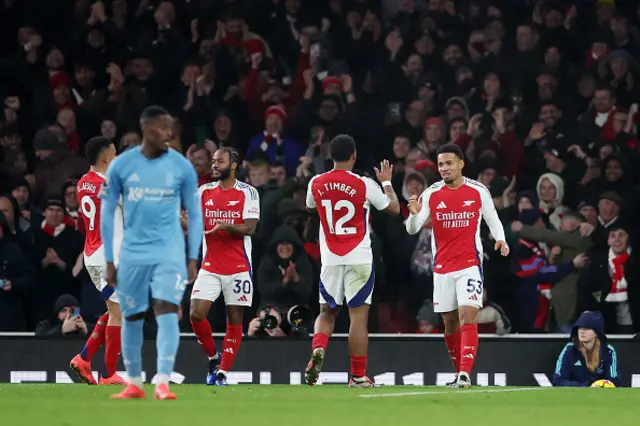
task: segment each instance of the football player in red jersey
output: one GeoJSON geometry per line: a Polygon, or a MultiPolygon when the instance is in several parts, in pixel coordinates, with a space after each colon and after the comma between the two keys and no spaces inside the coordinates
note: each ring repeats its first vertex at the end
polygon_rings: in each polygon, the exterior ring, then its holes
{"type": "MultiPolygon", "coordinates": [[[[105,179],[106,170],[116,156],[116,150],[114,145],[107,137],[95,137],[88,141],[85,150],[85,154],[91,165],[89,172],[84,175],[77,184],[77,195],[81,217],[85,226],[84,263],[91,279],[106,303],[108,312],[100,317],[83,350],[71,361],[70,366],[84,383],[97,384],[92,375],[91,360],[98,349],[106,340],[105,357],[105,373],[100,379],[99,384],[112,384],[125,385],[126,383],[116,372],[116,368],[121,349],[121,315],[119,302],[113,288],[106,283],[106,264],[103,251],[103,244],[100,232],[100,212],[101,200],[98,196],[101,186],[105,179]]],[[[115,220],[120,226],[116,224],[114,237],[120,241],[122,237],[122,215],[120,210],[115,220]]],[[[116,244],[118,252],[120,244],[116,244]]]]}
{"type": "Polygon", "coordinates": [[[251,236],[255,231],[260,215],[260,203],[257,190],[251,186],[236,179],[236,171],[240,161],[239,154],[231,148],[221,148],[214,152],[212,170],[212,182],[201,186],[199,192],[205,224],[205,234],[203,240],[203,261],[191,294],[190,320],[199,343],[209,358],[208,371],[206,385],[227,386],[226,376],[237,354],[242,338],[243,309],[252,305],[254,287],[252,276],[251,253],[251,236]],[[216,350],[211,328],[207,318],[211,305],[223,293],[227,312],[227,326],[222,356],[216,350]]]}
{"type": "Polygon", "coordinates": [[[384,189],[367,177],[362,177],[352,172],[356,159],[356,143],[349,135],[338,135],[330,142],[330,153],[335,165],[333,170],[313,177],[309,183],[306,204],[310,211],[317,211],[320,218],[321,273],[319,286],[320,294],[320,313],[315,323],[315,332],[312,343],[312,355],[305,372],[306,383],[311,386],[315,385],[319,377],[329,338],[333,332],[335,320],[341,306],[346,298],[350,318],[349,347],[351,362],[351,372],[350,387],[364,388],[375,387],[375,383],[366,376],[368,337],[368,313],[373,291],[375,277],[368,221],[371,207],[395,215],[399,214],[400,208],[397,197],[392,188],[391,181],[393,169],[386,160],[381,163],[381,170],[375,169],[376,174],[384,189]]]}
{"type": "Polygon", "coordinates": [[[406,222],[406,229],[411,234],[417,234],[430,218],[433,226],[432,240],[434,273],[434,311],[442,314],[445,327],[445,342],[457,374],[456,380],[449,386],[471,387],[470,374],[475,361],[478,345],[477,315],[483,304],[483,294],[484,278],[482,272],[482,262],[483,250],[480,238],[481,218],[485,219],[495,243],[495,248],[504,256],[509,255],[509,248],[505,240],[505,234],[488,189],[483,185],[462,175],[464,164],[462,151],[457,145],[450,143],[438,148],[437,159],[439,173],[443,179],[426,189],[419,197],[411,195],[408,206],[410,215],[406,222]]]}

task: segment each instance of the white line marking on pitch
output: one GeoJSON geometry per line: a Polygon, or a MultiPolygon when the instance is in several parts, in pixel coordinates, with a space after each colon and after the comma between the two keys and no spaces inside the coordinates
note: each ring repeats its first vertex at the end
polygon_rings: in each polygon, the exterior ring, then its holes
{"type": "Polygon", "coordinates": [[[501,389],[472,390],[456,392],[457,391],[433,391],[411,392],[396,393],[376,394],[364,394],[358,396],[364,398],[398,397],[405,396],[434,395],[463,395],[475,393],[493,393],[516,392],[547,390],[552,388],[544,387],[537,388],[523,388],[501,389]]]}

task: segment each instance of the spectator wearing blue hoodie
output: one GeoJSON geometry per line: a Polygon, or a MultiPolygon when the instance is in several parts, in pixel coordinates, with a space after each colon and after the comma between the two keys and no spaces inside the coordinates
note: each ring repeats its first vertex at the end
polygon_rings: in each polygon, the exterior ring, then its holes
{"type": "Polygon", "coordinates": [[[265,115],[265,128],[264,132],[254,136],[250,142],[247,151],[247,158],[263,156],[267,158],[270,163],[280,160],[285,164],[288,176],[294,176],[297,167],[301,156],[305,154],[297,142],[282,134],[283,126],[287,116],[285,109],[282,105],[273,105],[266,110],[265,115]]]}
{"type": "Polygon", "coordinates": [[[604,321],[600,312],[594,311],[585,311],[580,316],[573,328],[571,335],[571,342],[564,347],[557,361],[553,379],[553,386],[587,387],[599,379],[609,380],[617,386],[621,386],[621,381],[616,350],[607,342],[607,338],[604,332],[604,321]]]}

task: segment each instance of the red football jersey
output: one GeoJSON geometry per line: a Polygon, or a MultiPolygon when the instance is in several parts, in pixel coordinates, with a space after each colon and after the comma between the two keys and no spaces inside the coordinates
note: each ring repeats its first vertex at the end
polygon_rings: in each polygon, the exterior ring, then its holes
{"type": "Polygon", "coordinates": [[[98,196],[101,186],[105,179],[104,175],[97,172],[89,171],[78,181],[77,188],[77,196],[79,204],[79,210],[86,229],[84,252],[85,256],[89,257],[95,253],[103,245],[100,233],[100,216],[101,200],[98,196]]]}
{"type": "Polygon", "coordinates": [[[498,216],[491,196],[487,188],[478,182],[465,178],[462,186],[455,189],[448,188],[442,180],[426,189],[421,196],[422,210],[416,215],[411,215],[406,224],[408,232],[414,234],[423,226],[430,216],[433,227],[432,239],[433,255],[433,272],[442,274],[461,270],[482,264],[483,249],[480,236],[481,219],[484,217],[495,240],[505,240],[504,230],[498,216]]]}
{"type": "MultiPolygon", "coordinates": [[[[105,264],[103,249],[103,244],[100,232],[100,218],[101,200],[98,195],[102,184],[105,180],[105,176],[99,172],[89,171],[79,181],[77,185],[77,196],[79,204],[79,212],[85,228],[85,243],[84,248],[85,264],[99,266],[105,264]]],[[[122,242],[123,234],[123,217],[121,205],[117,207],[114,218],[114,256],[117,263],[122,242]]]]}
{"type": "Polygon", "coordinates": [[[251,238],[224,231],[207,234],[206,232],[212,230],[218,222],[230,224],[244,224],[246,219],[259,219],[260,211],[260,202],[257,190],[248,184],[236,181],[235,186],[228,190],[223,190],[216,181],[199,187],[199,192],[203,214],[205,234],[203,240],[203,260],[201,268],[206,271],[222,275],[232,275],[242,272],[251,271],[251,238]]]}
{"type": "Polygon", "coordinates": [[[340,170],[334,170],[313,177],[308,186],[306,203],[308,208],[317,209],[320,220],[320,232],[319,239],[322,264],[328,266],[363,264],[372,263],[373,259],[368,224],[371,204],[378,210],[383,210],[389,205],[390,201],[378,184],[366,177],[361,177],[351,172],[340,170]]]}

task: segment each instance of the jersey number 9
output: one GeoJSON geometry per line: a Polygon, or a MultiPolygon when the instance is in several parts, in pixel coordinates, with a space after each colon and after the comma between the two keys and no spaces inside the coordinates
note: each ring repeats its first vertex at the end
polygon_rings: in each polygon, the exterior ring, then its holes
{"type": "Polygon", "coordinates": [[[333,205],[330,200],[322,200],[321,203],[324,209],[327,223],[329,229],[329,233],[336,235],[355,235],[357,232],[357,228],[353,227],[345,226],[345,224],[355,217],[355,207],[353,203],[347,200],[340,200],[333,205]],[[334,225],[334,212],[336,212],[336,219],[334,225]],[[341,210],[346,210],[346,212],[340,214],[341,210]]]}
{"type": "Polygon", "coordinates": [[[81,200],[81,208],[82,212],[89,220],[89,230],[94,230],[96,213],[96,206],[93,200],[88,196],[84,196],[81,200]]]}

